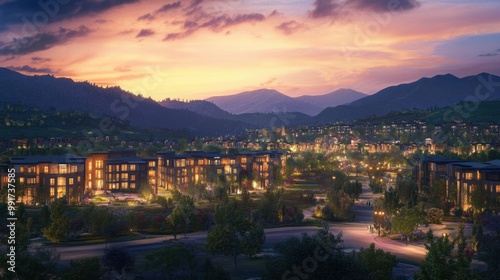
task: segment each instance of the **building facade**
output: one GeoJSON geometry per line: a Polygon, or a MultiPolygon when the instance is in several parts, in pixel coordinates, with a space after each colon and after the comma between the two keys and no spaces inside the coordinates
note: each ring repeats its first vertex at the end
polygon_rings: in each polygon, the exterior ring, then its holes
{"type": "Polygon", "coordinates": [[[455,208],[467,210],[473,206],[471,201],[472,193],[478,188],[484,188],[486,196],[485,200],[500,198],[500,160],[485,162],[471,162],[435,156],[421,158],[415,172],[419,191],[421,191],[426,187],[433,188],[435,180],[445,180],[446,194],[448,200],[456,201],[455,208]],[[453,189],[457,191],[450,191],[453,189]]]}
{"type": "Polygon", "coordinates": [[[274,172],[276,166],[283,167],[286,159],[286,152],[267,151],[265,152],[244,152],[234,155],[200,152],[187,152],[183,154],[176,154],[172,152],[162,153],[158,153],[157,170],[158,187],[170,190],[179,187],[185,187],[191,184],[213,184],[220,176],[224,176],[226,181],[232,184],[240,185],[245,180],[251,181],[253,188],[262,189],[273,185],[274,172]]]}
{"type": "MultiPolygon", "coordinates": [[[[234,155],[200,152],[188,152],[181,154],[176,154],[172,152],[162,152],[153,158],[137,157],[134,150],[113,150],[105,152],[94,152],[85,158],[72,155],[17,157],[13,158],[7,167],[14,167],[20,189],[24,191],[18,196],[21,201],[28,204],[43,203],[49,203],[57,198],[64,198],[71,203],[81,203],[83,197],[97,195],[107,192],[137,192],[149,187],[153,193],[158,193],[159,188],[170,190],[187,187],[191,184],[196,185],[202,185],[210,187],[223,176],[231,187],[230,192],[236,192],[244,182],[249,183],[253,189],[262,189],[275,185],[274,179],[277,172],[282,172],[281,166],[284,166],[287,154],[279,151],[251,152],[244,152],[234,155]]],[[[0,172],[0,180],[4,188],[7,177],[6,172],[0,172]]]]}
{"type": "Polygon", "coordinates": [[[23,191],[20,196],[21,201],[27,204],[33,204],[37,202],[47,203],[52,201],[57,198],[66,198],[68,202],[79,203],[84,193],[85,169],[85,158],[75,156],[70,154],[53,156],[15,157],[11,159],[11,166],[15,169],[17,184],[23,191]]]}

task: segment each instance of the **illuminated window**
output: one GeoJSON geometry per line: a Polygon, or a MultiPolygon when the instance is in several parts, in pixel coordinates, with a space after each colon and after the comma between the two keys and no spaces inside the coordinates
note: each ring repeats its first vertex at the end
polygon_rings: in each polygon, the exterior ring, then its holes
{"type": "Polygon", "coordinates": [[[121,167],[121,171],[127,171],[128,169],[126,164],[122,164],[121,167]]]}
{"type": "Polygon", "coordinates": [[[70,168],[71,171],[69,172],[73,173],[77,173],[78,168],[76,168],[78,167],[74,165],[70,167],[70,168]]]}
{"type": "Polygon", "coordinates": [[[55,194],[55,188],[50,188],[50,195],[52,198],[55,194]]]}
{"type": "Polygon", "coordinates": [[[130,166],[130,170],[133,171],[137,170],[136,169],[136,165],[135,164],[131,164],[130,166]]]}
{"type": "Polygon", "coordinates": [[[244,157],[241,159],[241,163],[245,164],[246,162],[247,164],[247,159],[248,158],[244,157]]]}
{"type": "Polygon", "coordinates": [[[126,182],[122,182],[121,185],[122,190],[123,189],[127,189],[128,187],[128,183],[126,182]]]}
{"type": "Polygon", "coordinates": [[[57,198],[64,198],[62,197],[66,196],[66,188],[64,187],[58,187],[57,190],[57,198]]]}
{"type": "Polygon", "coordinates": [[[136,176],[135,175],[131,175],[130,177],[130,181],[135,181],[136,180],[136,176]]]}
{"type": "Polygon", "coordinates": [[[65,164],[59,164],[59,174],[66,174],[67,172],[67,165],[65,164]]]}
{"type": "Polygon", "coordinates": [[[20,167],[20,173],[24,173],[25,168],[24,167],[20,167]]]}
{"type": "Polygon", "coordinates": [[[69,178],[69,185],[73,185],[74,183],[74,178],[69,178]]]}
{"type": "Polygon", "coordinates": [[[98,189],[102,189],[103,187],[103,181],[101,180],[97,180],[97,187],[98,189]]]}
{"type": "Polygon", "coordinates": [[[24,177],[20,177],[19,180],[19,181],[22,185],[25,181],[25,178],[24,177]]]}
{"type": "Polygon", "coordinates": [[[135,189],[136,188],[136,184],[134,183],[130,183],[130,187],[131,189],[135,189]]]}
{"type": "Polygon", "coordinates": [[[60,186],[65,186],[66,184],[66,178],[62,177],[58,177],[57,180],[57,185],[60,186]]]}
{"type": "Polygon", "coordinates": [[[97,179],[102,179],[103,178],[103,174],[101,170],[98,170],[96,176],[97,179]]]}
{"type": "Polygon", "coordinates": [[[128,180],[128,173],[122,173],[121,175],[121,179],[124,180],[128,180]]]}
{"type": "Polygon", "coordinates": [[[47,165],[43,167],[43,172],[45,173],[49,173],[49,166],[47,165]]]}
{"type": "Polygon", "coordinates": [[[156,165],[157,164],[153,161],[150,161],[149,163],[149,167],[155,167],[156,165]]]}
{"type": "Polygon", "coordinates": [[[103,161],[101,160],[97,160],[96,163],[96,167],[97,169],[101,169],[103,166],[103,161]]]}
{"type": "Polygon", "coordinates": [[[81,176],[78,176],[77,178],[77,182],[81,182],[81,176]]]}
{"type": "Polygon", "coordinates": [[[88,170],[91,171],[92,169],[92,164],[91,160],[88,164],[88,170]]]}
{"type": "Polygon", "coordinates": [[[50,178],[50,185],[53,186],[55,185],[55,178],[50,178]]]}

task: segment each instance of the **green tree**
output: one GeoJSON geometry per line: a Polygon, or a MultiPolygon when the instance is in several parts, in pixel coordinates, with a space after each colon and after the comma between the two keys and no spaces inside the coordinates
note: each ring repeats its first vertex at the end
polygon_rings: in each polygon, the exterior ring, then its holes
{"type": "Polygon", "coordinates": [[[472,227],[472,249],[477,252],[478,252],[481,246],[481,243],[483,235],[483,229],[479,221],[477,222],[475,221],[472,227]]]}
{"type": "Polygon", "coordinates": [[[65,208],[64,202],[61,200],[57,200],[51,204],[50,209],[50,213],[51,223],[49,227],[43,229],[44,235],[51,241],[57,243],[65,239],[70,231],[68,219],[64,212],[65,208]]]}
{"type": "Polygon", "coordinates": [[[447,237],[434,238],[432,230],[429,230],[427,234],[427,241],[425,246],[428,251],[425,259],[420,267],[420,271],[417,272],[414,277],[415,280],[432,280],[436,279],[451,280],[459,280],[478,279],[477,277],[470,268],[470,259],[465,254],[465,240],[463,237],[463,230],[457,234],[453,242],[447,237]],[[452,252],[456,245],[458,253],[455,257],[452,252]]]}
{"type": "Polygon", "coordinates": [[[486,207],[486,203],[488,195],[486,190],[485,190],[484,186],[479,185],[477,186],[473,186],[473,190],[471,194],[471,204],[474,211],[478,212],[482,212],[486,207]]]}
{"type": "Polygon", "coordinates": [[[177,235],[180,231],[184,222],[184,215],[183,211],[179,205],[176,205],[173,210],[171,214],[166,218],[166,226],[169,231],[173,234],[175,240],[177,239],[177,235]]]}
{"type": "Polygon", "coordinates": [[[371,243],[368,249],[362,248],[356,254],[357,258],[359,259],[361,263],[371,271],[371,279],[378,280],[391,279],[392,269],[397,263],[396,256],[384,251],[380,249],[375,250],[375,244],[371,243]]]}
{"type": "Polygon", "coordinates": [[[484,273],[484,279],[497,279],[500,274],[500,262],[498,261],[500,258],[500,231],[495,234],[490,234],[483,236],[483,242],[488,246],[481,246],[480,249],[481,251],[479,255],[479,259],[487,264],[488,268],[484,273]]]}
{"type": "Polygon", "coordinates": [[[362,184],[358,181],[357,180],[353,182],[345,182],[342,188],[347,195],[353,199],[359,199],[359,197],[362,193],[362,184]]]}
{"type": "Polygon", "coordinates": [[[229,273],[219,266],[218,267],[214,267],[212,263],[211,259],[207,258],[204,263],[202,273],[203,271],[203,280],[229,280],[231,279],[229,273]]]}
{"type": "Polygon", "coordinates": [[[336,236],[330,233],[328,226],[325,223],[325,228],[319,230],[313,235],[304,234],[300,237],[290,237],[275,245],[275,249],[279,256],[266,261],[265,270],[262,276],[262,280],[287,279],[313,279],[317,280],[342,279],[366,279],[369,272],[356,258],[354,254],[345,253],[339,245],[342,243],[342,234],[336,236]]]}
{"type": "Polygon", "coordinates": [[[195,275],[193,275],[196,265],[195,256],[193,251],[180,244],[178,245],[167,246],[146,255],[146,268],[148,271],[148,276],[154,279],[193,279],[195,275]]]}
{"type": "Polygon", "coordinates": [[[392,231],[398,232],[402,234],[406,237],[412,238],[413,232],[417,229],[418,225],[425,222],[425,218],[421,212],[417,207],[409,208],[405,207],[399,210],[401,211],[393,218],[392,223],[392,231]]]}
{"type": "Polygon", "coordinates": [[[67,270],[63,272],[62,277],[63,280],[78,280],[99,279],[101,276],[101,266],[100,261],[98,257],[94,257],[92,258],[88,258],[77,260],[71,260],[70,266],[67,270]]]}
{"type": "Polygon", "coordinates": [[[237,267],[237,256],[244,251],[250,254],[260,249],[265,239],[263,229],[262,231],[258,228],[252,229],[252,223],[247,219],[234,201],[230,201],[228,202],[217,205],[214,217],[215,225],[209,230],[207,238],[207,247],[211,252],[226,255],[232,257],[234,266],[237,267]],[[262,237],[258,235],[262,233],[262,237]]]}
{"type": "Polygon", "coordinates": [[[446,199],[446,182],[443,178],[439,180],[435,180],[433,183],[432,187],[429,188],[429,192],[428,195],[429,201],[433,206],[438,207],[442,205],[442,204],[446,199]]]}
{"type": "Polygon", "coordinates": [[[261,203],[259,209],[260,213],[262,214],[262,218],[266,223],[273,224],[279,221],[279,215],[280,207],[279,203],[282,197],[283,191],[281,190],[275,190],[267,189],[265,193],[263,198],[261,199],[261,203]]]}
{"type": "Polygon", "coordinates": [[[399,193],[394,189],[391,187],[389,190],[384,193],[383,205],[383,209],[388,216],[392,217],[401,206],[399,197],[399,193]]]}
{"type": "Polygon", "coordinates": [[[251,197],[250,193],[247,188],[243,187],[241,195],[242,202],[244,206],[247,206],[251,201],[251,197]]]}
{"type": "Polygon", "coordinates": [[[182,138],[178,140],[174,146],[174,148],[177,153],[181,153],[187,150],[188,148],[188,140],[186,138],[182,138]]]}
{"type": "Polygon", "coordinates": [[[242,252],[246,255],[252,258],[261,251],[261,248],[265,241],[265,235],[263,226],[259,223],[251,223],[248,232],[246,232],[242,240],[242,252]]]}
{"type": "Polygon", "coordinates": [[[107,267],[108,267],[123,276],[124,269],[128,267],[132,267],[134,265],[135,261],[132,255],[128,251],[121,247],[111,247],[107,249],[106,248],[104,256],[101,259],[102,264],[107,267]]]}
{"type": "Polygon", "coordinates": [[[409,176],[405,176],[401,174],[397,174],[396,185],[396,189],[398,193],[402,203],[406,205],[407,207],[411,208],[417,205],[418,191],[417,185],[415,181],[411,178],[409,176]]]}
{"type": "Polygon", "coordinates": [[[442,223],[442,219],[444,214],[443,210],[436,208],[430,208],[429,210],[428,208],[426,215],[426,219],[428,223],[436,224],[440,224],[442,223]]]}
{"type": "Polygon", "coordinates": [[[183,228],[184,226],[184,234],[186,238],[187,233],[192,225],[193,223],[196,219],[198,213],[195,206],[195,202],[193,198],[187,195],[183,195],[180,200],[179,203],[180,212],[181,212],[183,220],[182,223],[183,228]]]}
{"type": "Polygon", "coordinates": [[[58,279],[59,272],[58,270],[59,256],[54,249],[36,248],[34,251],[22,250],[16,252],[16,264],[15,273],[7,271],[8,265],[7,261],[8,261],[7,253],[4,249],[0,249],[0,275],[1,279],[10,280],[46,279],[58,279]]]}
{"type": "Polygon", "coordinates": [[[333,216],[340,219],[352,221],[354,218],[354,213],[352,210],[353,202],[350,196],[345,193],[342,189],[332,189],[327,192],[327,197],[328,201],[326,207],[332,212],[333,216]]]}

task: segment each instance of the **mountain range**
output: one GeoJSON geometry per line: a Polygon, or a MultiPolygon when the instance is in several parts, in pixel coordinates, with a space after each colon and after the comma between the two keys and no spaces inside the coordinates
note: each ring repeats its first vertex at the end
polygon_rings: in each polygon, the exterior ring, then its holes
{"type": "Polygon", "coordinates": [[[348,104],[367,95],[350,89],[341,89],[324,95],[308,96],[309,95],[293,98],[288,96],[275,90],[269,89],[258,89],[260,90],[249,91],[227,96],[218,96],[207,98],[206,100],[213,103],[222,109],[233,114],[256,113],[272,113],[276,112],[285,113],[292,113],[297,112],[313,116],[318,114],[327,107],[334,107],[338,105],[348,104]]]}
{"type": "MultiPolygon", "coordinates": [[[[50,75],[38,76],[27,76],[5,68],[0,68],[0,103],[25,105],[47,110],[84,112],[96,117],[109,117],[121,120],[135,127],[188,131],[191,135],[201,136],[231,134],[242,132],[247,129],[301,125],[311,125],[340,122],[348,122],[373,116],[381,116],[391,112],[415,109],[442,108],[465,101],[470,105],[463,107],[470,110],[461,115],[472,113],[476,101],[500,99],[500,77],[486,73],[460,78],[449,74],[420,79],[415,82],[388,87],[374,94],[357,99],[362,93],[344,89],[320,96],[304,96],[296,98],[289,97],[274,90],[266,89],[242,93],[231,96],[210,98],[206,101],[202,100],[186,102],[169,99],[158,102],[123,90],[118,87],[103,88],[87,82],[76,82],[67,78],[56,78],[50,75]],[[333,106],[322,110],[322,106],[333,106]],[[330,104],[344,104],[335,106],[330,104]],[[316,110],[319,114],[313,115],[316,110]]],[[[452,112],[458,109],[451,107],[452,112]]]]}
{"type": "Polygon", "coordinates": [[[242,132],[248,124],[233,120],[222,120],[199,115],[193,112],[185,110],[175,110],[163,107],[152,99],[134,95],[117,87],[104,88],[93,85],[87,82],[78,82],[65,78],[56,78],[50,75],[38,76],[26,76],[5,68],[0,68],[0,103],[13,104],[20,104],[39,108],[43,110],[72,111],[79,111],[91,114],[95,116],[115,118],[125,121],[136,127],[145,127],[187,131],[195,135],[212,135],[242,132]]]}
{"type": "Polygon", "coordinates": [[[495,100],[500,99],[500,88],[498,84],[500,81],[500,77],[486,73],[479,73],[481,74],[459,78],[450,74],[442,75],[438,75],[431,78],[422,78],[414,82],[390,87],[384,89],[374,94],[355,101],[347,105],[342,105],[326,109],[313,118],[315,122],[322,123],[326,123],[342,121],[345,122],[351,122],[354,120],[371,116],[380,116],[393,111],[398,111],[408,109],[416,109],[439,108],[453,105],[462,101],[478,102],[485,100],[495,100]]]}

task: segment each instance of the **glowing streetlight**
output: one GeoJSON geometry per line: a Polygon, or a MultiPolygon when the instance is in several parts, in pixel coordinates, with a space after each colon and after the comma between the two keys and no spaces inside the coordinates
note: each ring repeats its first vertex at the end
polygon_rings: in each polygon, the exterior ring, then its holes
{"type": "Polygon", "coordinates": [[[380,236],[380,228],[382,225],[385,213],[386,212],[380,211],[375,211],[374,213],[374,217],[376,224],[377,230],[378,228],[378,236],[380,236]]]}

